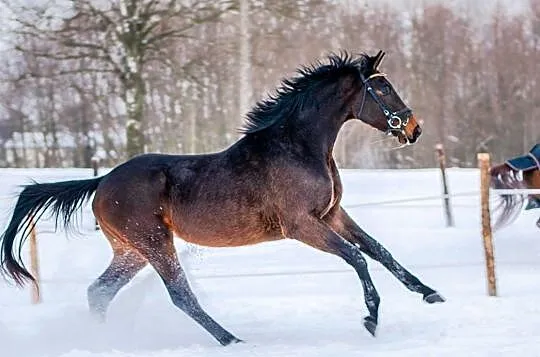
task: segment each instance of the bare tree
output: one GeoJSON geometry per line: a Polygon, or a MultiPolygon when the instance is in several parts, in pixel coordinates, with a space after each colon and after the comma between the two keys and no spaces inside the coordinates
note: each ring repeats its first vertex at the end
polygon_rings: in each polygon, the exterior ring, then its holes
{"type": "Polygon", "coordinates": [[[84,146],[88,143],[102,154],[106,165],[114,165],[125,159],[126,145],[129,157],[144,151],[161,151],[192,153],[222,149],[239,137],[237,129],[244,113],[285,77],[293,75],[296,68],[332,51],[372,52],[382,49],[389,53],[383,67],[399,92],[423,122],[424,134],[416,145],[396,150],[394,141],[353,121],[337,140],[335,151],[341,167],[423,167],[433,165],[433,144],[443,140],[452,165],[475,166],[477,150],[489,150],[497,161],[526,150],[540,139],[540,88],[537,74],[540,61],[540,0],[530,0],[530,9],[525,13],[509,14],[502,6],[478,19],[477,12],[455,5],[426,3],[409,12],[390,4],[349,1],[305,0],[262,1],[252,0],[184,0],[86,0],[67,2],[68,7],[38,7],[21,0],[2,0],[16,13],[13,30],[18,56],[2,56],[12,62],[0,69],[1,78],[10,80],[0,85],[0,123],[13,118],[14,129],[4,128],[7,137],[14,131],[48,131],[46,147],[40,155],[47,158],[50,165],[68,165],[69,158],[55,148],[53,133],[69,133],[76,141],[76,165],[84,165],[84,146]]]}
{"type": "Polygon", "coordinates": [[[123,92],[122,96],[127,114],[126,132],[127,138],[126,149],[128,158],[145,151],[145,142],[143,130],[144,110],[146,91],[146,72],[150,64],[156,61],[180,68],[184,65],[173,58],[163,56],[162,47],[169,41],[180,41],[190,36],[192,30],[202,23],[218,20],[220,16],[236,7],[235,0],[192,0],[188,1],[126,0],[113,0],[106,2],[87,0],[72,1],[69,8],[60,13],[70,15],[59,19],[51,14],[43,24],[44,15],[51,12],[51,8],[44,8],[21,6],[17,8],[10,2],[6,4],[17,14],[15,21],[18,26],[14,32],[19,35],[31,36],[36,39],[59,44],[59,50],[55,52],[37,52],[27,47],[25,41],[20,41],[16,48],[23,52],[31,52],[38,58],[44,58],[71,63],[68,67],[61,66],[56,75],[85,71],[107,72],[115,76],[121,83],[123,92]],[[81,58],[90,58],[95,61],[91,66],[73,69],[73,61],[81,58]]]}
{"type": "Polygon", "coordinates": [[[239,0],[240,4],[239,8],[240,10],[240,25],[239,32],[240,46],[239,57],[240,69],[239,78],[240,82],[239,89],[239,109],[241,113],[247,112],[252,96],[251,71],[251,57],[250,34],[250,0],[239,0]]]}

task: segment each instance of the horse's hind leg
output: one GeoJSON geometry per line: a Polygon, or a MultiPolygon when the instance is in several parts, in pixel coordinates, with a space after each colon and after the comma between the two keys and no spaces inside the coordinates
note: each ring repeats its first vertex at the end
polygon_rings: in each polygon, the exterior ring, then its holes
{"type": "Polygon", "coordinates": [[[153,217],[150,219],[138,219],[134,218],[133,221],[146,222],[136,227],[130,227],[129,237],[136,248],[148,261],[161,277],[174,304],[199,324],[218,340],[223,345],[227,345],[231,343],[241,341],[225,329],[207,314],[200,305],[191,289],[186,276],[179,262],[178,257],[173,242],[173,237],[167,226],[157,217],[153,217]]]}
{"type": "Polygon", "coordinates": [[[108,306],[120,289],[124,286],[143,268],[147,265],[147,260],[132,247],[125,244],[121,244],[119,239],[114,234],[103,225],[102,230],[109,240],[113,249],[113,257],[111,263],[107,268],[89,287],[87,291],[88,302],[91,313],[100,320],[104,320],[108,306]]]}
{"type": "Polygon", "coordinates": [[[410,290],[422,294],[424,300],[428,303],[445,302],[444,298],[437,292],[424,284],[394,259],[389,251],[378,242],[359,227],[348,215],[341,207],[340,210],[335,213],[327,219],[327,223],[347,240],[359,247],[359,249],[365,253],[371,258],[381,263],[387,269],[410,290]]]}

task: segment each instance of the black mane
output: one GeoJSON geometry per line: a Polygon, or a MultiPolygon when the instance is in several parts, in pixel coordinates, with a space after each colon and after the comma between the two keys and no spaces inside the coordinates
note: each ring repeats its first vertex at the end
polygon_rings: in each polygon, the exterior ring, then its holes
{"type": "Polygon", "coordinates": [[[275,94],[270,94],[268,98],[259,101],[247,115],[247,121],[240,130],[244,134],[255,133],[270,127],[295,115],[298,109],[304,105],[305,98],[309,96],[309,90],[316,87],[318,83],[341,80],[342,75],[361,72],[365,74],[369,61],[369,57],[365,54],[361,54],[356,58],[345,52],[338,54],[331,53],[328,57],[329,63],[325,64],[319,61],[309,66],[303,66],[295,71],[300,75],[293,78],[282,80],[280,87],[277,89],[275,94]]]}

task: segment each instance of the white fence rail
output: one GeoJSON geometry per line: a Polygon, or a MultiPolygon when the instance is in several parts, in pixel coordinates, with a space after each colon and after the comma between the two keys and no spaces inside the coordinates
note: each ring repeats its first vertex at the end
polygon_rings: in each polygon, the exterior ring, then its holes
{"type": "MultiPolygon", "coordinates": [[[[469,197],[480,196],[480,191],[467,191],[456,193],[415,197],[411,197],[392,200],[378,201],[369,201],[353,204],[343,205],[347,208],[354,208],[366,206],[371,206],[393,204],[419,202],[424,201],[439,200],[442,198],[446,198],[469,197]]],[[[490,196],[501,195],[540,195],[540,189],[490,189],[490,196]]]]}
{"type": "MultiPolygon", "coordinates": [[[[491,295],[496,295],[494,276],[494,271],[493,252],[488,251],[493,249],[491,239],[491,223],[489,219],[489,214],[486,216],[486,210],[489,213],[489,202],[494,196],[507,195],[540,195],[540,189],[492,189],[489,185],[489,154],[479,154],[479,164],[483,159],[483,165],[479,165],[481,178],[480,183],[480,190],[449,193],[447,189],[442,191],[440,195],[431,195],[399,198],[391,200],[385,200],[369,201],[350,204],[343,204],[344,207],[350,209],[362,207],[385,205],[406,204],[417,202],[434,201],[439,200],[441,207],[450,199],[464,197],[479,197],[478,203],[482,209],[482,234],[486,250],[486,267],[490,278],[488,282],[488,288],[491,295]]],[[[43,232],[38,231],[33,237],[31,243],[33,246],[31,260],[32,270],[39,275],[39,262],[36,257],[38,254],[36,236],[43,232]]],[[[34,290],[33,293],[33,302],[37,303],[41,300],[34,290]]],[[[296,272],[297,274],[324,273],[319,271],[315,272],[296,272]]],[[[327,273],[337,273],[345,270],[327,271],[327,273]]],[[[271,275],[277,273],[263,273],[259,275],[271,275]]],[[[206,278],[218,278],[218,276],[210,276],[206,278]]],[[[288,272],[285,274],[295,274],[294,272],[288,272]]],[[[8,198],[13,199],[14,195],[8,198]]]]}

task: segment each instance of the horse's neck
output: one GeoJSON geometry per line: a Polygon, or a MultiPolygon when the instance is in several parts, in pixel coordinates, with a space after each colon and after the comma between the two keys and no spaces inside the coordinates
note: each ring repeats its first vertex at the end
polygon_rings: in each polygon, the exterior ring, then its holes
{"type": "Polygon", "coordinates": [[[299,141],[298,142],[304,149],[304,150],[326,162],[332,157],[334,146],[339,132],[343,124],[336,120],[334,121],[330,119],[323,122],[314,123],[310,126],[292,128],[298,133],[302,133],[298,137],[299,141]]]}

